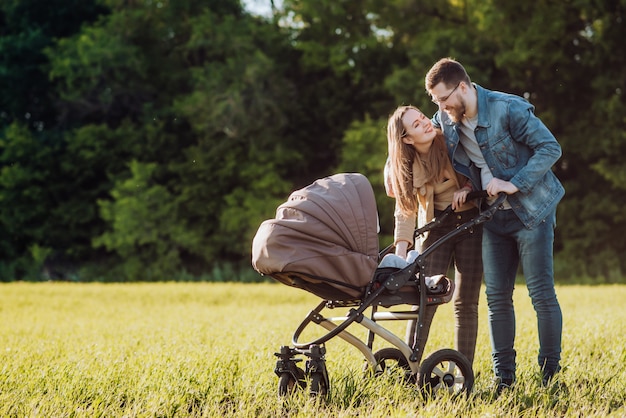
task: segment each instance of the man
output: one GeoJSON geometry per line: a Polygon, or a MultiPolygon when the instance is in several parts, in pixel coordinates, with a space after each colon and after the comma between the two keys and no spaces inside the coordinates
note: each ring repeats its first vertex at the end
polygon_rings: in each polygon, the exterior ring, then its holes
{"type": "Polygon", "coordinates": [[[496,394],[514,384],[516,367],[515,334],[515,317],[512,299],[516,275],[520,263],[537,317],[539,341],[538,361],[542,375],[542,382],[545,386],[560,369],[562,314],[554,289],[553,256],[554,229],[556,224],[556,206],[564,194],[564,188],[550,169],[561,156],[561,148],[553,135],[533,113],[534,107],[518,96],[488,90],[472,83],[463,66],[455,60],[445,58],[440,60],[430,69],[425,78],[426,89],[439,108],[432,121],[435,126],[443,130],[454,169],[471,178],[473,183],[482,186],[492,197],[502,192],[508,195],[504,205],[484,227],[482,248],[496,394]]]}

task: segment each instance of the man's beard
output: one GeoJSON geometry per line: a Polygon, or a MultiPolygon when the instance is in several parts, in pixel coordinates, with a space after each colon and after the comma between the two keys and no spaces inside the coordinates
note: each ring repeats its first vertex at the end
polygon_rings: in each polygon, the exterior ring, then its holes
{"type": "Polygon", "coordinates": [[[463,118],[466,110],[465,103],[461,100],[459,106],[456,106],[446,111],[446,112],[450,118],[454,123],[460,123],[463,118]]]}

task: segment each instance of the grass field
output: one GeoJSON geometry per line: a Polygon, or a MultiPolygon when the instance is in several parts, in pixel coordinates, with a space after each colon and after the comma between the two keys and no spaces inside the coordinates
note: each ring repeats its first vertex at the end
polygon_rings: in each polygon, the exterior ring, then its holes
{"type": "MultiPolygon", "coordinates": [[[[273,354],[282,345],[289,345],[295,328],[320,299],[304,291],[277,284],[225,284],[201,283],[123,284],[12,283],[0,285],[0,417],[175,417],[194,416],[217,417],[305,417],[322,416],[345,417],[457,417],[535,417],[601,417],[626,415],[626,353],[624,339],[626,332],[626,286],[560,286],[557,290],[564,314],[563,371],[552,388],[541,388],[536,364],[537,342],[535,316],[523,285],[516,290],[518,371],[518,386],[497,399],[490,397],[490,353],[484,296],[481,302],[479,339],[474,367],[477,377],[473,393],[467,398],[424,400],[415,387],[395,381],[388,377],[364,378],[362,354],[336,337],[327,343],[327,362],[332,390],[326,402],[310,398],[304,391],[283,402],[277,396],[278,378],[273,372],[276,359],[273,354]]],[[[451,303],[439,308],[425,352],[453,347],[453,323],[451,303]]],[[[403,337],[405,322],[389,323],[394,332],[403,337]]]]}

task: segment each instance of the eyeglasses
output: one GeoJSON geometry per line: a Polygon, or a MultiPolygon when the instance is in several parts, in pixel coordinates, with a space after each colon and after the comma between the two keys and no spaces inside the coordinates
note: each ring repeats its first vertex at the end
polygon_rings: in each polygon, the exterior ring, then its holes
{"type": "Polygon", "coordinates": [[[459,82],[449,94],[443,98],[441,98],[439,99],[433,96],[432,98],[432,102],[438,105],[447,101],[456,90],[459,86],[461,82],[459,82]]]}

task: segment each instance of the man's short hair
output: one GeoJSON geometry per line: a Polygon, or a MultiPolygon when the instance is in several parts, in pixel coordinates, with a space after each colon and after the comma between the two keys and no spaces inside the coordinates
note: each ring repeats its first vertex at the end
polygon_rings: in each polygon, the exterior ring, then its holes
{"type": "Polygon", "coordinates": [[[463,81],[470,85],[471,81],[469,76],[462,65],[457,61],[451,58],[442,58],[433,65],[426,75],[425,80],[425,89],[429,92],[442,81],[446,87],[450,88],[458,84],[463,81]]]}

